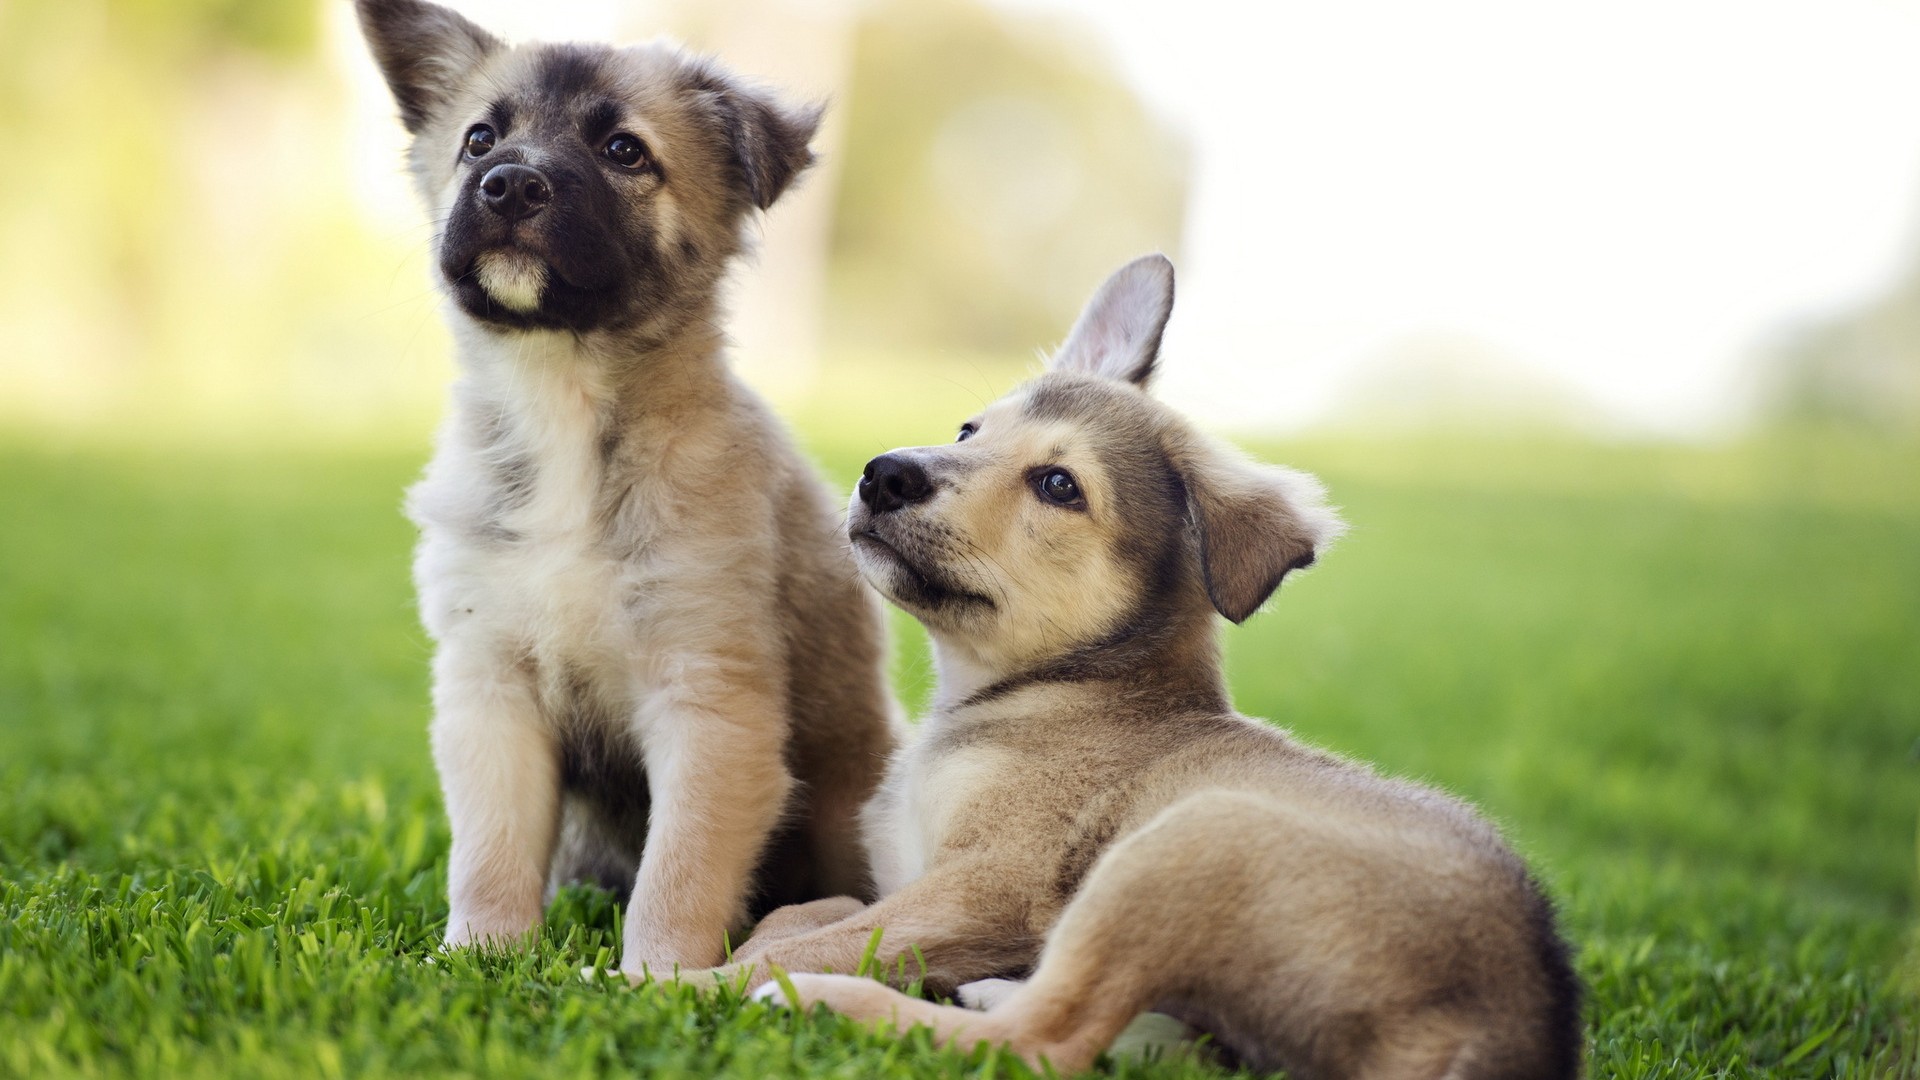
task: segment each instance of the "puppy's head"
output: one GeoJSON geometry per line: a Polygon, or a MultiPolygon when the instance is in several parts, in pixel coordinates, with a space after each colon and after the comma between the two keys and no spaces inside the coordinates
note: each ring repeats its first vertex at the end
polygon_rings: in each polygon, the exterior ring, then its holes
{"type": "Polygon", "coordinates": [[[419,0],[356,0],[360,23],[411,133],[410,168],[437,222],[437,267],[462,310],[489,328],[586,331],[666,323],[697,310],[711,296],[740,242],[741,221],[752,209],[769,207],[812,159],[808,144],[819,122],[820,110],[790,108],[705,61],[660,44],[625,48],[572,44],[509,45],[447,8],[419,0]]]}
{"type": "Polygon", "coordinates": [[[1146,393],[1172,303],[1174,274],[1166,258],[1151,255],[1121,268],[1094,296],[1044,374],[964,423],[953,445],[896,450],[868,463],[850,508],[850,532],[858,564],[867,580],[941,636],[964,641],[991,664],[1029,664],[1161,626],[1182,625],[1210,608],[1238,623],[1258,609],[1291,570],[1307,566],[1342,529],[1315,480],[1299,472],[1254,463],[1206,438],[1146,393]]]}

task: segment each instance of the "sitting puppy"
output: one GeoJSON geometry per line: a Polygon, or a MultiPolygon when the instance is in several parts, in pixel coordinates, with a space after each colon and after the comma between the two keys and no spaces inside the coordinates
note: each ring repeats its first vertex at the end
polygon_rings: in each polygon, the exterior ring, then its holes
{"type": "Polygon", "coordinates": [[[408,502],[422,535],[415,568],[423,620],[435,640],[433,745],[452,828],[447,945],[518,941],[537,924],[554,885],[581,877],[631,894],[621,965],[628,972],[714,964],[724,956],[725,934],[779,903],[872,890],[858,825],[892,746],[892,706],[884,688],[882,611],[856,579],[836,506],[762,403],[725,369],[715,294],[753,212],[769,208],[808,163],[818,110],[788,108],[707,62],[661,46],[507,45],[450,10],[418,0],[357,0],[361,24],[412,136],[411,170],[436,220],[435,257],[448,294],[461,371],[433,461],[408,502]]]}
{"type": "Polygon", "coordinates": [[[938,654],[940,690],[914,741],[898,754],[866,821],[883,899],[872,905],[830,900],[775,914],[720,976],[856,970],[876,928],[883,969],[919,978],[937,992],[980,993],[974,979],[1032,972],[983,1013],[921,1001],[852,975],[791,975],[796,1004],[823,1003],[850,1016],[930,1025],[941,1040],[1006,1042],[1024,1058],[1068,1074],[1086,1067],[1143,1009],[1168,1013],[1207,1033],[1246,1065],[1312,1080],[1340,1077],[1474,1078],[1571,1077],[1579,1071],[1578,989],[1548,903],[1493,827],[1462,802],[1302,745],[1280,730],[1233,712],[1221,674],[1214,615],[1241,622],[1341,530],[1311,477],[1250,463],[1208,441],[1145,393],[1172,301],[1172,266],[1155,256],[1122,268],[1093,299],[1046,374],[961,426],[957,445],[896,451],[869,462],[849,525],[863,575],[927,626],[938,654]]]}

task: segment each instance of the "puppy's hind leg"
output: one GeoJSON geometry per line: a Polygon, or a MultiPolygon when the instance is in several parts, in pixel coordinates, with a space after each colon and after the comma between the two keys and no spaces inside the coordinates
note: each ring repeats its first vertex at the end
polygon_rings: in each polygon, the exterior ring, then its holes
{"type": "MultiPolygon", "coordinates": [[[[890,1022],[901,1028],[924,1023],[943,1044],[1004,1043],[1036,1068],[1045,1063],[1063,1076],[1085,1070],[1141,1012],[1208,975],[1195,970],[1195,955],[1208,935],[1219,933],[1218,912],[1245,888],[1245,860],[1223,843],[1225,823],[1244,825],[1245,797],[1222,794],[1190,797],[1118,843],[1098,861],[1048,937],[1032,977],[1024,984],[994,985],[987,1013],[913,999],[864,978],[794,974],[789,980],[803,1007],[820,1002],[855,1019],[890,1022]]],[[[762,997],[786,996],[771,984],[760,991],[762,997]]]]}
{"type": "Polygon", "coordinates": [[[1465,933],[1449,922],[1446,903],[1459,895],[1386,896],[1380,882],[1407,883],[1405,846],[1394,839],[1337,827],[1262,795],[1214,789],[1188,795],[1109,848],[1095,864],[1051,931],[1030,981],[989,1011],[990,1031],[1033,1065],[1045,1061],[1063,1075],[1085,1069],[1144,1010],[1165,1011],[1204,1027],[1241,1065],[1262,1073],[1283,1069],[1297,1080],[1439,1080],[1444,1076],[1567,1076],[1528,1057],[1528,1012],[1517,1008],[1504,1017],[1449,1003],[1442,992],[1459,985],[1446,960],[1465,933]]]}
{"type": "Polygon", "coordinates": [[[1000,1044],[1008,1038],[991,1016],[963,1007],[942,1005],[909,996],[873,979],[857,976],[827,974],[794,974],[787,976],[787,987],[776,981],[766,983],[753,993],[754,999],[778,1001],[803,1010],[822,1003],[835,1012],[859,1022],[884,1022],[903,1032],[917,1025],[931,1028],[939,1042],[964,1044],[981,1041],[1000,1044]],[[789,985],[797,999],[786,992],[789,985]]]}
{"type": "Polygon", "coordinates": [[[1024,985],[1002,989],[986,1016],[989,1023],[968,1028],[964,1036],[1005,1038],[1012,1050],[1037,1068],[1044,1062],[1064,1076],[1086,1069],[1143,1013],[1164,1002],[1184,1002],[1220,975],[1208,958],[1243,935],[1238,912],[1250,889],[1259,887],[1258,859],[1249,860],[1241,842],[1251,818],[1265,816],[1257,798],[1226,792],[1210,792],[1187,797],[1111,847],[1097,860],[1049,935],[1032,976],[1024,985]]]}

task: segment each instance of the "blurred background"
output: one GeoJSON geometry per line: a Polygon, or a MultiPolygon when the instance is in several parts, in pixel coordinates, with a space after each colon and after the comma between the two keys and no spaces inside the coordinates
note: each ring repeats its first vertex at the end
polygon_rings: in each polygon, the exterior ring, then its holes
{"type": "MultiPolygon", "coordinates": [[[[741,369],[789,409],[856,396],[925,367],[991,395],[1060,335],[1091,286],[1126,257],[1157,248],[1174,256],[1182,274],[1164,393],[1215,426],[1266,432],[1361,426],[1561,429],[1609,438],[1714,439],[1792,420],[1912,434],[1920,418],[1920,4],[1895,0],[1788,3],[1629,3],[1552,10],[1524,2],[1170,5],[1099,0],[548,0],[466,0],[460,9],[508,36],[637,39],[668,34],[831,108],[820,168],[764,222],[762,255],[737,274],[735,328],[741,369]]],[[[449,367],[418,207],[400,168],[402,135],[344,0],[0,0],[0,133],[16,162],[0,173],[0,320],[6,328],[0,420],[34,430],[415,437],[433,418],[449,367]]]]}

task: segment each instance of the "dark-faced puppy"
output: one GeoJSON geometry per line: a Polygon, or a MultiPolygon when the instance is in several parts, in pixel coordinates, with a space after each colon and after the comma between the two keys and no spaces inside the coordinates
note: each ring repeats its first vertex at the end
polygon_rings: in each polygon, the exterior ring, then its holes
{"type": "Polygon", "coordinates": [[[752,213],[770,207],[809,162],[818,109],[790,107],[705,60],[666,46],[508,45],[450,10],[418,0],[357,0],[362,25],[413,137],[409,162],[436,222],[435,252],[461,368],[433,461],[408,501],[422,535],[415,566],[423,620],[435,639],[433,742],[452,826],[447,943],[515,942],[537,923],[552,887],[579,877],[631,892],[621,967],[632,974],[717,962],[727,933],[774,904],[872,890],[855,823],[892,743],[878,607],[856,581],[836,507],[762,403],[726,371],[715,295],[752,213]]]}
{"type": "Polygon", "coordinates": [[[813,159],[809,145],[821,110],[791,107],[726,73],[712,61],[663,44],[618,48],[603,44],[542,44],[512,48],[450,10],[412,0],[361,0],[362,20],[413,139],[409,158],[417,184],[441,221],[436,250],[438,270],[464,314],[492,328],[669,333],[713,307],[716,287],[741,245],[741,222],[751,210],[768,208],[813,159]]]}
{"type": "Polygon", "coordinates": [[[1311,477],[1250,461],[1210,440],[1145,392],[1171,305],[1172,267],[1157,257],[1126,266],[1095,297],[1047,373],[963,423],[956,444],[897,451],[873,460],[860,483],[848,523],[862,574],[929,629],[941,675],[935,702],[866,813],[881,900],[859,911],[818,905],[778,915],[718,974],[758,982],[784,967],[791,984],[802,1005],[819,1001],[859,1018],[930,1024],[943,1041],[998,1040],[1064,1074],[1084,1068],[1144,1009],[1171,1014],[1206,1032],[1246,1064],[1303,1078],[1562,1078],[1579,1071],[1578,991],[1547,903],[1495,829],[1464,803],[1311,748],[1233,711],[1222,676],[1215,627],[1251,616],[1289,573],[1308,564],[1341,528],[1311,477]],[[879,929],[878,961],[932,986],[992,1005],[984,1014],[909,998],[870,980],[850,977],[879,929]],[[973,981],[1031,972],[1022,985],[973,981]]]}

